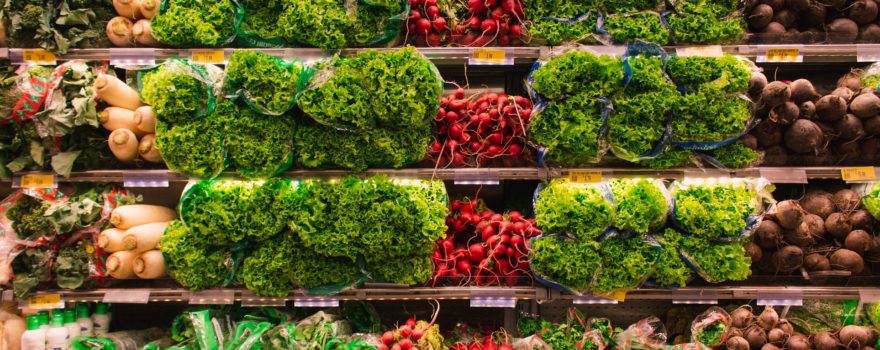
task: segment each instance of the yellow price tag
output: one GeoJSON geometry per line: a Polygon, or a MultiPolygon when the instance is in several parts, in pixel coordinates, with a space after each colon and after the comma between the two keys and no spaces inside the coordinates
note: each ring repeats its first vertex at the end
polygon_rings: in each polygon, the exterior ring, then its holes
{"type": "Polygon", "coordinates": [[[225,54],[224,50],[193,50],[191,55],[191,62],[195,63],[210,64],[225,64],[225,54]]]}
{"type": "Polygon", "coordinates": [[[568,175],[569,181],[573,183],[596,183],[601,182],[603,177],[601,171],[570,171],[568,175]]]}
{"type": "Polygon", "coordinates": [[[855,167],[845,168],[841,169],[841,173],[843,181],[869,181],[876,180],[876,173],[874,167],[867,166],[865,167],[855,167]]]}
{"type": "Polygon", "coordinates": [[[63,308],[64,304],[61,299],[61,294],[44,294],[40,295],[31,296],[28,300],[28,307],[32,309],[52,309],[63,308]]]}
{"type": "Polygon", "coordinates": [[[55,65],[57,61],[56,56],[52,53],[46,50],[42,49],[24,49],[23,52],[23,61],[28,63],[42,65],[55,65]]]}
{"type": "Polygon", "coordinates": [[[619,302],[624,302],[626,298],[626,291],[624,290],[619,290],[610,292],[602,293],[594,293],[594,295],[601,297],[615,300],[619,302]]]}
{"type": "Polygon", "coordinates": [[[20,187],[25,188],[55,188],[55,178],[53,174],[27,174],[21,176],[20,187]]]}
{"type": "Polygon", "coordinates": [[[479,48],[474,48],[472,52],[471,60],[491,63],[502,64],[506,61],[506,52],[501,49],[479,48]]]}
{"type": "Polygon", "coordinates": [[[798,62],[800,55],[800,48],[768,48],[765,53],[765,58],[766,62],[798,62]]]}

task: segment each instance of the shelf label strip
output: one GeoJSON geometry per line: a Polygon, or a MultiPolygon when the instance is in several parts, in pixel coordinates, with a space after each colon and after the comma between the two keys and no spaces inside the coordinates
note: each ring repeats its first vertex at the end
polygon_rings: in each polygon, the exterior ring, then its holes
{"type": "Polygon", "coordinates": [[[844,181],[848,183],[857,182],[869,182],[873,181],[877,179],[876,168],[868,166],[863,167],[850,167],[841,169],[841,177],[844,181]]]}
{"type": "Polygon", "coordinates": [[[591,295],[586,295],[582,296],[579,296],[573,299],[573,304],[577,305],[594,304],[617,304],[620,302],[615,299],[591,295]]]}
{"type": "Polygon", "coordinates": [[[860,300],[862,303],[871,304],[880,303],[880,291],[876,288],[860,288],[859,290],[860,300]]]}
{"type": "Polygon", "coordinates": [[[702,57],[723,57],[723,51],[721,45],[705,45],[703,46],[690,46],[680,47],[676,49],[676,56],[681,57],[691,57],[695,56],[702,57]]]}
{"type": "Polygon", "coordinates": [[[773,168],[761,168],[759,171],[760,176],[766,179],[772,183],[802,184],[808,184],[808,179],[805,169],[773,168]]]}
{"type": "Polygon", "coordinates": [[[163,171],[164,172],[123,172],[123,181],[124,187],[128,188],[135,187],[133,188],[160,187],[169,187],[170,182],[168,173],[163,171]]]}
{"type": "Polygon", "coordinates": [[[470,307],[475,308],[516,308],[516,302],[515,293],[511,290],[472,290],[470,293],[470,307]]]}
{"type": "Polygon", "coordinates": [[[155,49],[149,48],[111,48],[109,54],[111,66],[123,66],[132,65],[151,66],[156,64],[155,49]]]}
{"type": "Polygon", "coordinates": [[[672,290],[673,300],[673,304],[681,304],[696,305],[700,304],[707,305],[714,305],[718,304],[718,295],[716,291],[696,290],[672,290]]]}
{"type": "Polygon", "coordinates": [[[204,290],[206,291],[191,292],[189,296],[189,304],[196,305],[224,305],[233,304],[235,300],[235,291],[231,290],[204,290]]]}
{"type": "Polygon", "coordinates": [[[106,303],[117,304],[123,303],[130,304],[148,304],[151,292],[149,289],[116,289],[114,290],[107,290],[104,294],[102,302],[106,303]]]}
{"type": "Polygon", "coordinates": [[[339,307],[340,303],[338,298],[330,297],[298,297],[294,299],[293,307],[300,307],[304,308],[315,307],[339,307]]]}
{"type": "Polygon", "coordinates": [[[874,44],[856,44],[856,50],[857,62],[876,62],[880,61],[880,45],[874,44]]]}
{"type": "Polygon", "coordinates": [[[803,306],[803,292],[799,290],[777,289],[757,289],[757,305],[762,306],[768,305],[771,306],[803,306]]]}
{"type": "Polygon", "coordinates": [[[241,306],[246,307],[285,307],[287,302],[287,298],[277,298],[265,297],[254,296],[250,297],[243,297],[241,301],[241,306]]]}
{"type": "Polygon", "coordinates": [[[454,181],[455,185],[500,185],[500,173],[496,170],[490,170],[472,169],[474,170],[462,171],[456,171],[454,181]]]}
{"type": "Polygon", "coordinates": [[[573,183],[597,183],[602,182],[603,178],[603,173],[600,171],[579,171],[573,170],[568,173],[568,180],[573,183]]]}

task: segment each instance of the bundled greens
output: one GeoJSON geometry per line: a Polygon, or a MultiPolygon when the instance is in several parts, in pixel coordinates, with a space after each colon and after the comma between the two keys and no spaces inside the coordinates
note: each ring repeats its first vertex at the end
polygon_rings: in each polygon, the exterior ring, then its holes
{"type": "Polygon", "coordinates": [[[161,121],[157,122],[156,145],[169,169],[193,175],[200,178],[211,178],[216,176],[226,168],[226,155],[223,147],[224,137],[220,119],[213,116],[209,116],[200,121],[171,126],[161,121]]]}
{"type": "Polygon", "coordinates": [[[14,294],[19,298],[26,299],[30,291],[37,287],[41,283],[50,280],[50,262],[53,257],[53,252],[47,249],[33,248],[25,248],[22,252],[18,254],[12,264],[12,271],[15,275],[12,282],[14,294]]]}
{"type": "Polygon", "coordinates": [[[747,279],[751,274],[751,259],[747,254],[741,242],[717,243],[693,236],[681,241],[681,253],[695,268],[702,278],[711,283],[720,283],[728,281],[741,281],[747,279]]]}
{"type": "Polygon", "coordinates": [[[584,291],[590,288],[602,262],[602,258],[599,254],[599,244],[593,241],[564,241],[552,236],[534,240],[531,244],[530,263],[534,272],[545,279],[559,284],[573,291],[584,291]]]}
{"type": "Polygon", "coordinates": [[[749,106],[749,100],[736,95],[728,95],[716,87],[706,85],[697,92],[685,94],[672,107],[672,113],[674,117],[671,122],[673,139],[677,142],[719,142],[737,136],[744,132],[751,118],[751,114],[749,106]]]}
{"type": "Polygon", "coordinates": [[[229,43],[234,37],[235,12],[232,1],[228,0],[164,0],[162,4],[162,11],[153,18],[151,24],[153,34],[157,40],[168,45],[183,47],[219,47],[229,43]]]}
{"type": "Polygon", "coordinates": [[[65,54],[72,48],[96,48],[107,47],[110,43],[105,30],[108,21],[116,15],[111,0],[18,0],[7,1],[3,8],[3,15],[10,47],[28,48],[39,47],[55,53],[65,54]]]}
{"type": "Polygon", "coordinates": [[[619,229],[639,233],[645,233],[652,229],[658,228],[665,224],[666,216],[670,209],[670,205],[666,195],[664,186],[662,182],[648,179],[615,179],[610,182],[610,186],[613,197],[615,212],[614,226],[619,229]]]}
{"type": "Polygon", "coordinates": [[[350,258],[340,258],[330,257],[319,254],[303,245],[301,241],[296,240],[296,245],[289,253],[287,259],[290,259],[292,264],[290,272],[291,280],[298,286],[308,289],[324,286],[333,285],[348,285],[353,284],[361,273],[357,266],[351,262],[350,258]]]}
{"type": "Polygon", "coordinates": [[[206,73],[199,67],[190,65],[178,60],[172,60],[143,75],[141,95],[144,101],[151,105],[159,121],[170,123],[181,123],[194,120],[195,114],[208,110],[211,102],[211,89],[206,82],[206,73]]]}
{"type": "Polygon", "coordinates": [[[18,238],[23,239],[34,240],[42,236],[56,232],[54,225],[50,217],[45,214],[47,210],[51,207],[50,203],[30,195],[20,195],[6,212],[5,215],[8,220],[12,221],[12,228],[15,232],[18,238]]]}
{"type": "Polygon", "coordinates": [[[625,13],[657,9],[660,4],[655,0],[596,0],[597,5],[603,10],[610,13],[625,13]]]}
{"type": "Polygon", "coordinates": [[[748,184],[744,182],[731,182],[725,183],[683,184],[675,187],[673,193],[675,201],[675,219],[680,227],[695,237],[705,239],[729,239],[739,237],[746,227],[747,219],[758,210],[758,197],[756,191],[748,184]]]}
{"type": "Polygon", "coordinates": [[[641,94],[621,96],[614,100],[614,111],[609,118],[607,139],[615,156],[622,159],[635,162],[641,159],[647,153],[653,150],[663,139],[666,132],[666,120],[678,94],[673,90],[660,90],[641,94]]]}
{"type": "Polygon", "coordinates": [[[615,14],[609,15],[604,18],[604,29],[611,35],[615,41],[624,42],[633,42],[638,40],[664,45],[669,42],[670,36],[669,30],[664,24],[659,14],[654,12],[640,12],[633,14],[615,14]]]}
{"type": "Polygon", "coordinates": [[[654,169],[666,169],[685,166],[690,162],[693,155],[692,151],[683,149],[667,147],[667,149],[662,154],[655,158],[649,160],[641,161],[641,164],[654,169]]]}
{"type": "Polygon", "coordinates": [[[529,133],[530,138],[537,144],[545,148],[545,156],[548,160],[570,164],[578,164],[594,162],[598,161],[604,151],[600,141],[602,127],[604,122],[603,111],[606,106],[605,102],[585,94],[578,94],[562,101],[550,102],[532,118],[529,133]]]}
{"type": "Polygon", "coordinates": [[[288,62],[261,52],[246,50],[238,50],[230,58],[226,70],[226,80],[224,88],[245,101],[252,107],[265,114],[280,115],[292,108],[295,104],[295,97],[302,85],[300,77],[303,73],[303,65],[299,62],[288,62]]]}
{"type": "Polygon", "coordinates": [[[281,237],[261,243],[245,257],[240,268],[236,273],[236,277],[250,290],[261,296],[280,297],[286,297],[290,289],[290,279],[288,275],[292,266],[291,254],[295,248],[294,238],[289,237],[290,233],[284,233],[281,237]]]}
{"type": "Polygon", "coordinates": [[[205,238],[206,236],[188,228],[182,221],[172,221],[161,238],[160,247],[163,254],[166,266],[171,276],[182,285],[193,290],[199,290],[221,285],[227,280],[230,270],[226,263],[229,258],[228,252],[213,245],[220,242],[205,238]]]}
{"type": "Polygon", "coordinates": [[[732,0],[719,1],[699,0],[678,0],[672,2],[675,12],[666,17],[676,42],[692,44],[715,44],[734,43],[739,41],[745,32],[746,26],[745,19],[735,13],[740,2],[732,0]]]}
{"type": "Polygon", "coordinates": [[[566,95],[584,94],[591,97],[595,95],[610,97],[621,89],[624,76],[623,62],[621,58],[604,55],[597,56],[590,52],[577,50],[569,52],[552,58],[540,67],[532,72],[532,82],[531,87],[539,94],[546,98],[554,100],[566,95]]]}
{"type": "Polygon", "coordinates": [[[236,42],[247,47],[284,46],[285,42],[282,38],[283,34],[282,27],[277,25],[282,8],[283,0],[238,0],[239,5],[244,13],[244,15],[236,31],[236,42]]]}
{"type": "Polygon", "coordinates": [[[49,137],[58,137],[69,135],[76,126],[89,126],[96,128],[100,126],[96,109],[97,104],[92,87],[96,74],[92,67],[81,61],[74,61],[61,65],[56,70],[56,74],[60,74],[60,78],[48,96],[43,111],[37,113],[33,116],[49,137]]]}
{"type": "Polygon", "coordinates": [[[84,242],[80,240],[80,244],[73,245],[60,250],[52,265],[52,270],[57,284],[60,288],[69,289],[76,289],[83,285],[89,273],[89,259],[84,242]]]}
{"type": "Polygon", "coordinates": [[[602,259],[600,272],[593,287],[593,292],[608,293],[620,290],[626,290],[638,287],[652,273],[659,251],[657,246],[649,244],[642,235],[633,235],[627,238],[620,238],[614,237],[604,240],[600,245],[599,253],[602,259]]]}
{"type": "Polygon", "coordinates": [[[428,124],[405,131],[379,129],[354,132],[339,131],[334,128],[307,121],[296,125],[293,138],[295,154],[298,164],[307,167],[340,167],[360,171],[374,166],[396,168],[422,160],[425,155],[426,148],[431,139],[431,126],[428,124]]]}
{"type": "Polygon", "coordinates": [[[552,45],[558,45],[565,42],[582,41],[594,32],[597,18],[593,1],[553,0],[530,0],[523,2],[525,14],[528,20],[528,34],[533,44],[552,45]]]}
{"type": "Polygon", "coordinates": [[[761,153],[745,146],[742,142],[736,142],[729,145],[718,148],[711,152],[711,156],[723,166],[729,168],[744,168],[756,164],[761,157],[761,153]]]}
{"type": "Polygon", "coordinates": [[[661,245],[662,249],[657,259],[652,275],[653,281],[662,286],[670,286],[685,287],[688,281],[692,278],[693,272],[685,263],[679,255],[679,249],[684,238],[680,233],[670,228],[666,228],[662,233],[655,234],[654,236],[661,245]]]}
{"type": "Polygon", "coordinates": [[[349,2],[338,0],[315,0],[293,1],[289,0],[284,2],[276,25],[280,28],[280,34],[287,38],[305,45],[321,48],[327,50],[343,48],[347,46],[371,46],[387,43],[398,35],[398,27],[405,15],[406,4],[401,1],[390,1],[386,3],[372,2],[349,2]]]}
{"type": "Polygon", "coordinates": [[[674,56],[669,59],[667,69],[670,78],[683,88],[694,91],[700,90],[703,85],[709,84],[728,93],[742,92],[748,89],[751,72],[750,63],[732,55],[725,54],[721,57],[703,57],[699,56],[683,57],[674,56]]]}
{"type": "Polygon", "coordinates": [[[563,234],[570,234],[578,239],[585,240],[591,240],[598,237],[613,223],[614,213],[612,205],[605,192],[604,188],[598,185],[574,184],[565,179],[555,179],[542,189],[538,195],[535,204],[536,224],[544,233],[563,234]]]}
{"type": "Polygon", "coordinates": [[[224,145],[230,160],[235,164],[236,172],[247,178],[255,179],[266,178],[281,172],[289,168],[293,161],[292,139],[294,132],[293,122],[286,116],[262,116],[247,108],[242,108],[227,99],[219,102],[215,109],[214,113],[225,129],[226,140],[224,145]]]}

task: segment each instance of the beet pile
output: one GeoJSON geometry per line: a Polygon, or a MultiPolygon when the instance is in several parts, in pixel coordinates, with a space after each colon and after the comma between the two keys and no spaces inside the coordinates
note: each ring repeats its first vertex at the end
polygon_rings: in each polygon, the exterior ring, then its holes
{"type": "Polygon", "coordinates": [[[745,246],[747,251],[755,263],[752,268],[765,273],[778,274],[800,274],[802,269],[808,272],[815,272],[835,270],[848,271],[855,275],[869,272],[865,261],[880,261],[880,236],[874,235],[876,224],[872,216],[865,210],[861,208],[861,197],[852,189],[842,189],[833,193],[817,190],[809,191],[801,200],[786,200],[778,203],[775,211],[767,215],[753,234],[752,241],[745,246]]]}
{"type": "Polygon", "coordinates": [[[532,103],[528,98],[520,96],[512,96],[502,93],[478,93],[467,97],[465,90],[460,88],[453,94],[442,98],[440,109],[434,120],[435,139],[431,144],[428,151],[429,156],[436,161],[438,167],[486,166],[490,165],[501,166],[515,166],[526,149],[525,135],[532,112],[532,103]]]}
{"type": "Polygon", "coordinates": [[[845,326],[834,332],[820,332],[811,336],[798,332],[789,320],[781,317],[773,307],[769,306],[765,307],[759,315],[754,314],[751,307],[746,305],[731,312],[731,326],[725,347],[730,350],[777,350],[781,349],[792,350],[815,350],[866,349],[876,341],[876,335],[872,328],[852,325],[845,326]]]}
{"type": "Polygon", "coordinates": [[[531,281],[528,253],[528,239],[542,233],[535,225],[535,219],[525,219],[522,214],[516,211],[510,211],[505,216],[488,209],[479,210],[480,204],[477,200],[453,200],[450,205],[451,211],[447,218],[447,237],[437,241],[432,257],[434,272],[430,282],[432,286],[443,284],[461,285],[474,284],[479,286],[502,285],[512,286],[531,281]]]}
{"type": "Polygon", "coordinates": [[[408,35],[416,45],[432,47],[455,45],[453,46],[480,47],[490,45],[494,43],[500,46],[519,46],[522,42],[523,28],[522,24],[523,14],[523,6],[521,0],[468,0],[465,5],[465,1],[459,0],[449,1],[445,4],[438,5],[437,0],[409,0],[412,10],[407,20],[408,35]]]}
{"type": "Polygon", "coordinates": [[[878,2],[874,0],[758,0],[751,6],[747,6],[745,13],[751,35],[751,41],[767,43],[816,43],[825,42],[829,43],[880,42],[880,25],[878,25],[878,2]]]}
{"type": "Polygon", "coordinates": [[[811,82],[805,79],[790,81],[774,81],[759,88],[763,84],[753,84],[753,98],[760,99],[756,117],[763,119],[742,141],[749,147],[765,151],[763,166],[779,166],[790,165],[813,166],[875,164],[880,160],[880,99],[872,88],[862,89],[858,75],[851,73],[839,80],[836,89],[824,96],[818,93],[811,82]]]}

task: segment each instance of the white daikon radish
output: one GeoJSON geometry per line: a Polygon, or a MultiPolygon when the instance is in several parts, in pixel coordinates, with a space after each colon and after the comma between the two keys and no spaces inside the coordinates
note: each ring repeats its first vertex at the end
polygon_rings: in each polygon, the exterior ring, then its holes
{"type": "Polygon", "coordinates": [[[167,276],[163,254],[158,250],[151,250],[144,252],[135,259],[133,268],[136,275],[142,279],[154,279],[167,276]]]}
{"type": "Polygon", "coordinates": [[[155,115],[153,111],[151,106],[146,105],[138,108],[134,111],[134,121],[137,125],[138,130],[147,133],[155,133],[156,120],[155,115]]]}
{"type": "Polygon", "coordinates": [[[141,131],[137,126],[135,119],[135,112],[121,107],[107,107],[99,114],[99,121],[105,129],[112,131],[119,129],[127,129],[133,132],[139,138],[147,134],[147,132],[141,131]]]}
{"type": "Polygon", "coordinates": [[[95,78],[94,85],[95,94],[111,106],[124,108],[130,110],[135,110],[143,105],[140,101],[140,97],[137,91],[127,84],[114,76],[106,74],[100,74],[95,78]]]}
{"type": "Polygon", "coordinates": [[[134,45],[134,40],[132,32],[133,22],[127,18],[119,16],[113,18],[107,22],[106,29],[106,33],[110,41],[117,47],[130,47],[134,45]]]}
{"type": "Polygon", "coordinates": [[[157,248],[160,241],[165,230],[168,226],[169,222],[160,222],[156,223],[145,224],[133,227],[127,230],[125,235],[123,238],[123,243],[125,250],[127,250],[139,253],[157,248]]]}
{"type": "Polygon", "coordinates": [[[138,153],[138,141],[136,136],[130,129],[115,129],[110,135],[108,139],[108,143],[111,151],[117,159],[124,163],[129,164],[133,163],[137,157],[138,153]]]}
{"type": "Polygon", "coordinates": [[[134,19],[136,15],[137,9],[133,0],[113,0],[113,4],[114,8],[119,16],[128,17],[126,18],[134,19]]]}
{"type": "Polygon", "coordinates": [[[133,279],[137,277],[133,270],[134,260],[138,254],[128,251],[120,251],[114,253],[107,258],[106,263],[107,272],[114,278],[119,279],[133,279]]]}
{"type": "Polygon", "coordinates": [[[132,29],[132,35],[134,40],[138,45],[150,47],[156,47],[160,45],[158,41],[154,36],[152,32],[151,23],[149,19],[140,19],[133,24],[132,29]]]}
{"type": "Polygon", "coordinates": [[[160,0],[136,0],[137,7],[137,11],[140,18],[151,19],[158,13],[160,5],[159,6],[160,0]]]}
{"type": "Polygon", "coordinates": [[[172,209],[163,206],[143,204],[134,204],[117,207],[112,211],[109,220],[110,224],[119,229],[128,229],[137,226],[150,223],[173,221],[176,217],[176,212],[172,209]]]}
{"type": "Polygon", "coordinates": [[[121,229],[115,228],[110,228],[99,233],[97,237],[97,243],[98,247],[104,251],[109,253],[113,253],[119,251],[125,250],[123,245],[122,240],[125,235],[126,231],[121,229]]]}
{"type": "Polygon", "coordinates": [[[160,163],[164,162],[159,151],[155,146],[155,134],[149,134],[142,137],[139,143],[138,150],[141,157],[149,162],[160,163]]]}

